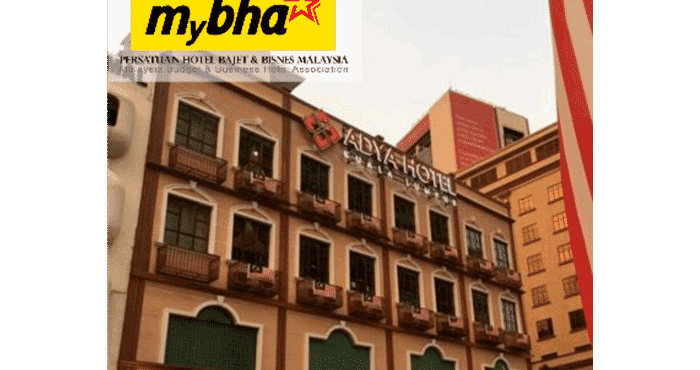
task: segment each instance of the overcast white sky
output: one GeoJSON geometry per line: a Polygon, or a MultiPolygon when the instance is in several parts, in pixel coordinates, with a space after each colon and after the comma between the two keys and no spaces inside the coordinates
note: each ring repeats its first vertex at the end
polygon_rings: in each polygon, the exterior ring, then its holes
{"type": "MultiPolygon", "coordinates": [[[[531,133],[554,122],[556,117],[552,45],[549,13],[547,0],[521,1],[490,0],[449,1],[443,0],[411,3],[395,0],[364,0],[362,4],[362,83],[303,83],[294,91],[295,95],[355,126],[372,133],[383,134],[388,142],[395,143],[426,113],[428,109],[449,87],[510,110],[529,118],[531,133]]],[[[109,52],[117,52],[119,43],[129,31],[129,1],[112,0],[109,4],[109,52]]]]}

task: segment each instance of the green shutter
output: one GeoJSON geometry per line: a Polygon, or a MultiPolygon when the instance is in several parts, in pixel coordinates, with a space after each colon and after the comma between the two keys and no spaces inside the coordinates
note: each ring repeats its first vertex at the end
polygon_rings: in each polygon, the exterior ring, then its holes
{"type": "Polygon", "coordinates": [[[439,352],[435,348],[431,347],[426,350],[423,356],[411,355],[411,370],[455,370],[455,363],[451,361],[447,361],[443,359],[439,352]]]}
{"type": "Polygon", "coordinates": [[[326,370],[330,369],[337,370],[361,370],[370,368],[369,348],[364,347],[354,346],[350,338],[342,330],[336,330],[329,336],[327,340],[311,339],[309,345],[309,370],[326,370]]]}

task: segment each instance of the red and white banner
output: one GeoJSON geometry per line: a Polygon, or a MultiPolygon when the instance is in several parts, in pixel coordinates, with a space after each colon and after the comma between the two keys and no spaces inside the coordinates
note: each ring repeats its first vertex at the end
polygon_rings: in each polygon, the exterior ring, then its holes
{"type": "Polygon", "coordinates": [[[554,43],[556,94],[559,120],[561,171],[571,248],[578,277],[579,288],[591,343],[593,342],[593,221],[593,76],[593,0],[549,0],[554,43]]]}

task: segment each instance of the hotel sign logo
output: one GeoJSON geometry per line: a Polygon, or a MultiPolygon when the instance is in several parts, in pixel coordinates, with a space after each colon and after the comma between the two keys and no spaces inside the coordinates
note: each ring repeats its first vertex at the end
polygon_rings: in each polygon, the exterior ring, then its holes
{"type": "Polygon", "coordinates": [[[289,50],[335,50],[336,22],[336,0],[186,0],[182,1],[166,0],[131,0],[131,50],[137,51],[180,50],[231,50],[254,51],[289,50]]]}

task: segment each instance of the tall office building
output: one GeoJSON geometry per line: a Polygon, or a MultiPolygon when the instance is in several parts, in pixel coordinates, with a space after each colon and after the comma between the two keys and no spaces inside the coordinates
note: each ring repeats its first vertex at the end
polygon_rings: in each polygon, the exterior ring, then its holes
{"type": "Polygon", "coordinates": [[[360,130],[325,113],[292,95],[288,89],[265,83],[155,83],[153,95],[153,109],[143,175],[142,190],[119,357],[119,368],[147,370],[211,368],[222,369],[397,369],[528,370],[529,339],[523,317],[522,283],[513,249],[512,219],[506,206],[453,180],[453,176],[408,157],[379,137],[360,130]]]}
{"type": "Polygon", "coordinates": [[[531,364],[533,369],[592,369],[593,353],[578,287],[578,280],[571,250],[567,219],[564,205],[559,153],[560,143],[558,124],[553,124],[454,174],[457,181],[462,182],[490,197],[501,200],[509,205],[511,217],[516,221],[513,225],[514,244],[518,265],[523,276],[523,287],[525,291],[523,302],[528,332],[532,340],[532,353],[531,364]]]}
{"type": "Polygon", "coordinates": [[[445,172],[453,172],[467,167],[485,157],[491,155],[501,148],[523,138],[529,134],[528,122],[526,118],[507,110],[454,91],[450,89],[431,106],[427,114],[396,144],[399,149],[445,172]]]}

